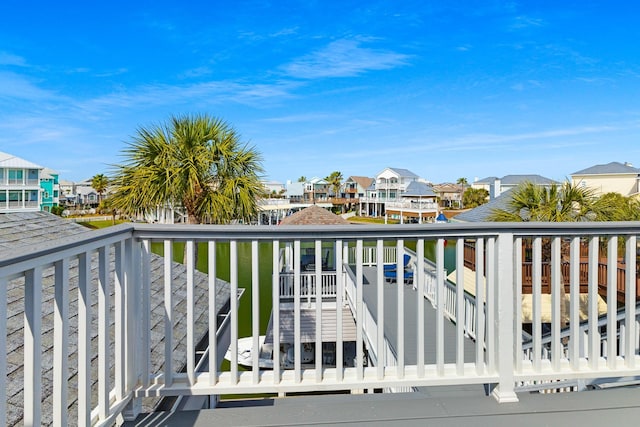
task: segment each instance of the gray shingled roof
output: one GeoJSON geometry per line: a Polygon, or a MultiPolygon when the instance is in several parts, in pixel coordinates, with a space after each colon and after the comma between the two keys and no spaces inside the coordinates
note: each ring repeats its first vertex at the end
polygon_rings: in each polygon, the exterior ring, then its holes
{"type": "Polygon", "coordinates": [[[431,186],[425,183],[416,181],[412,181],[407,187],[406,191],[401,195],[404,197],[435,197],[436,195],[431,186]]]}
{"type": "Polygon", "coordinates": [[[418,175],[414,173],[407,169],[395,168],[387,168],[402,177],[418,177],[418,175]]]}
{"type": "Polygon", "coordinates": [[[510,193],[511,190],[507,190],[499,196],[480,206],[457,215],[451,218],[451,222],[485,222],[494,209],[506,209],[509,201],[511,200],[510,193]]]}
{"type": "MultiPolygon", "coordinates": [[[[92,231],[72,222],[44,212],[28,212],[24,213],[0,214],[0,259],[6,257],[9,251],[25,247],[38,245],[59,238],[91,233],[92,231]]],[[[23,384],[24,342],[23,338],[24,318],[24,279],[17,279],[9,282],[7,290],[7,363],[8,367],[7,390],[7,425],[21,424],[24,403],[23,384]]],[[[54,268],[46,268],[43,273],[43,315],[42,319],[43,367],[43,390],[42,413],[48,417],[52,412],[52,372],[51,363],[53,356],[53,296],[54,268]]],[[[164,260],[161,256],[151,255],[151,359],[152,369],[156,372],[162,367],[164,355],[164,294],[163,272],[164,260]]],[[[70,329],[70,373],[69,422],[77,424],[77,396],[73,396],[77,388],[77,301],[78,269],[76,260],[72,260],[69,273],[70,329]]],[[[173,294],[176,319],[174,330],[174,361],[178,366],[186,362],[186,330],[184,326],[186,297],[186,268],[181,264],[173,263],[173,294]]],[[[92,285],[92,355],[92,382],[97,382],[97,287],[92,285]]],[[[208,323],[207,304],[195,304],[195,336],[199,340],[207,333],[208,323]]],[[[196,271],[195,277],[196,299],[208,297],[208,275],[196,271]]],[[[216,312],[229,300],[229,284],[217,279],[218,295],[216,312]]],[[[93,256],[91,266],[92,284],[96,284],[98,272],[97,256],[93,256]]],[[[150,398],[143,401],[143,411],[151,411],[158,399],[150,398]]],[[[110,272],[116,271],[112,252],[110,266],[110,272]]],[[[51,418],[43,418],[43,424],[51,424],[51,418]]],[[[115,307],[111,304],[112,315],[115,307]]],[[[110,352],[114,352],[113,343],[110,352]]],[[[96,401],[97,395],[91,400],[96,401]]]]}
{"type": "Polygon", "coordinates": [[[616,162],[611,162],[607,164],[596,165],[573,173],[572,175],[588,175],[611,174],[640,174],[640,169],[633,167],[629,165],[616,162]]]}
{"type": "Polygon", "coordinates": [[[541,185],[545,185],[558,184],[558,182],[548,178],[539,175],[533,174],[524,174],[522,175],[507,175],[501,178],[501,185],[518,185],[524,182],[530,182],[534,184],[541,185]]]}

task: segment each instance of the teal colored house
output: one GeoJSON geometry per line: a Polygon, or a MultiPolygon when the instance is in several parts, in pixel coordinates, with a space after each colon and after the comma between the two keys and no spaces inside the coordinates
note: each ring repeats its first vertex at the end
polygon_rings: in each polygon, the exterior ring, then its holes
{"type": "Polygon", "coordinates": [[[40,210],[46,211],[50,212],[52,207],[59,206],[59,195],[60,191],[59,180],[59,175],[56,171],[46,168],[44,168],[41,173],[40,182],[40,186],[42,195],[41,200],[40,210]]]}

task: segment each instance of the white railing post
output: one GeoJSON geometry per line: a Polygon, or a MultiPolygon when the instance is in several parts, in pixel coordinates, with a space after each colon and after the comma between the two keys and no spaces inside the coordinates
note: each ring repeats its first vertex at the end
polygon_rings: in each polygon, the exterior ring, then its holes
{"type": "Polygon", "coordinates": [[[496,316],[497,328],[487,328],[490,334],[497,329],[497,335],[494,340],[496,347],[496,353],[497,371],[499,375],[499,382],[492,394],[499,403],[518,402],[514,389],[514,375],[515,365],[513,357],[514,347],[514,293],[513,284],[514,272],[513,268],[514,254],[513,233],[499,233],[497,247],[498,266],[495,295],[497,299],[497,311],[496,316]]]}

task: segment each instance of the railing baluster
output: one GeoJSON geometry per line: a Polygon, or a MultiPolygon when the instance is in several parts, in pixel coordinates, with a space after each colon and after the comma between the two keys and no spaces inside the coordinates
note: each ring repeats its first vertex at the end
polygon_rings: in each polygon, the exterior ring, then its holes
{"type": "Polygon", "coordinates": [[[617,349],[618,340],[616,335],[617,311],[617,291],[618,287],[617,278],[617,245],[618,241],[617,236],[610,236],[607,249],[607,352],[607,366],[611,369],[615,369],[616,365],[617,349]]]}
{"type": "Polygon", "coordinates": [[[384,357],[384,286],[385,282],[384,273],[384,241],[379,238],[376,242],[376,265],[376,279],[379,284],[376,291],[377,305],[377,309],[376,316],[378,320],[378,324],[376,338],[376,353],[378,361],[377,366],[377,379],[383,379],[386,361],[384,357]]]}
{"type": "Polygon", "coordinates": [[[425,272],[424,249],[425,243],[424,239],[419,238],[416,243],[416,255],[417,259],[416,270],[414,276],[414,285],[416,286],[417,294],[416,302],[417,304],[417,327],[417,372],[418,378],[423,378],[425,374],[425,315],[424,311],[425,303],[425,272]]]}
{"type": "Polygon", "coordinates": [[[344,263],[348,261],[348,243],[338,239],[335,243],[336,261],[336,306],[338,309],[336,314],[337,318],[336,331],[337,336],[336,343],[336,382],[342,382],[344,375],[343,352],[343,321],[342,312],[344,305],[345,282],[344,281],[345,275],[344,271],[345,267],[344,263]]]}
{"type": "Polygon", "coordinates": [[[109,345],[110,305],[111,285],[109,279],[109,260],[107,255],[108,247],[102,247],[98,249],[98,278],[99,282],[98,297],[98,404],[99,420],[105,420],[109,415],[109,393],[110,389],[109,376],[109,345]]]}
{"type": "Polygon", "coordinates": [[[187,347],[186,350],[186,368],[189,385],[193,386],[195,383],[195,349],[196,344],[194,335],[195,325],[194,313],[195,307],[194,287],[195,259],[196,243],[191,239],[186,242],[186,258],[185,262],[186,272],[186,293],[187,297],[186,306],[186,329],[187,327],[186,342],[187,347]]]}
{"type": "Polygon", "coordinates": [[[570,248],[570,341],[570,349],[569,356],[572,370],[577,370],[579,366],[580,351],[581,349],[580,343],[582,339],[579,326],[580,320],[580,265],[581,261],[580,248],[580,237],[574,236],[571,241],[570,248]]]}
{"type": "Polygon", "coordinates": [[[359,238],[356,242],[356,377],[360,382],[363,378],[364,371],[363,356],[363,318],[364,314],[363,305],[363,241],[359,238]]]}
{"type": "Polygon", "coordinates": [[[238,366],[238,279],[238,255],[237,240],[231,240],[229,243],[229,251],[230,255],[229,260],[230,282],[230,346],[231,360],[230,364],[231,380],[231,385],[236,385],[239,379],[238,366]]]}
{"type": "Polygon", "coordinates": [[[124,275],[124,250],[122,242],[118,242],[114,245],[115,253],[115,265],[114,284],[115,298],[114,302],[115,320],[114,324],[115,332],[115,340],[114,344],[115,350],[115,393],[117,401],[121,401],[124,396],[124,366],[126,357],[124,343],[124,317],[125,299],[124,284],[125,280],[124,275]]]}
{"type": "Polygon", "coordinates": [[[301,281],[300,270],[301,266],[300,247],[301,243],[300,240],[295,240],[294,244],[294,321],[294,374],[296,383],[300,383],[302,378],[301,369],[301,311],[300,303],[301,293],[301,281]]]}
{"type": "Polygon", "coordinates": [[[141,381],[143,387],[147,387],[150,383],[150,379],[151,359],[150,355],[151,341],[151,323],[150,319],[151,315],[151,281],[150,274],[151,264],[150,260],[151,256],[151,243],[148,239],[142,240],[141,257],[141,277],[142,281],[141,286],[141,321],[141,370],[142,376],[141,381]]]}
{"type": "Polygon", "coordinates": [[[78,258],[78,267],[79,271],[78,276],[78,424],[81,426],[91,426],[91,311],[91,254],[86,252],[80,254],[78,258]]]}
{"type": "Polygon", "coordinates": [[[532,247],[533,247],[532,268],[532,316],[533,354],[533,365],[535,372],[540,372],[541,367],[542,347],[542,323],[541,319],[542,277],[542,256],[541,252],[542,246],[542,241],[541,237],[534,237],[532,247]]]}
{"type": "MultiPolygon", "coordinates": [[[[322,270],[323,266],[322,249],[322,240],[315,240],[315,304],[316,308],[315,341],[315,378],[317,383],[321,382],[323,375],[322,366],[323,362],[322,357],[323,352],[322,345],[322,280],[322,270]]],[[[340,311],[337,307],[336,311],[340,311]]]]}
{"type": "Polygon", "coordinates": [[[487,365],[488,372],[494,372],[496,367],[496,349],[495,351],[496,342],[495,338],[497,325],[495,323],[496,297],[495,293],[496,283],[496,266],[497,258],[495,254],[496,249],[495,238],[489,236],[486,240],[486,258],[485,263],[486,267],[485,274],[485,321],[486,327],[485,331],[486,349],[486,354],[485,358],[487,365]]]}
{"type": "Polygon", "coordinates": [[[173,242],[167,238],[164,242],[164,319],[164,341],[165,345],[164,366],[164,383],[166,387],[170,387],[173,383],[173,323],[174,319],[173,310],[172,290],[173,276],[173,242]]]}
{"type": "Polygon", "coordinates": [[[515,360],[515,372],[522,373],[523,351],[522,308],[522,265],[523,260],[522,251],[522,237],[515,237],[513,247],[514,270],[513,274],[514,280],[514,316],[515,332],[514,336],[515,342],[515,352],[514,356],[515,360]]]}
{"type": "Polygon", "coordinates": [[[480,238],[476,238],[476,279],[475,283],[476,303],[475,311],[476,313],[476,323],[475,327],[476,331],[475,335],[476,339],[476,371],[479,375],[484,373],[484,352],[485,342],[484,333],[485,329],[484,302],[485,287],[484,266],[484,239],[480,238]]]}
{"type": "Polygon", "coordinates": [[[251,240],[251,283],[252,299],[251,303],[252,309],[252,374],[252,380],[255,385],[259,382],[260,372],[259,366],[260,346],[260,327],[259,323],[260,319],[260,309],[259,278],[259,271],[258,256],[259,258],[258,244],[258,240],[251,240]]]}
{"type": "Polygon", "coordinates": [[[626,245],[625,268],[626,273],[625,294],[625,318],[624,322],[625,328],[625,367],[632,369],[635,367],[635,357],[637,350],[636,342],[638,335],[636,327],[636,319],[639,313],[636,313],[637,277],[637,264],[636,260],[637,252],[637,238],[634,234],[627,238],[626,245]]]}
{"type": "Polygon", "coordinates": [[[24,426],[41,425],[42,370],[41,325],[42,295],[42,267],[38,266],[25,272],[25,291],[24,354],[24,426]]]}
{"type": "Polygon", "coordinates": [[[456,241],[456,312],[456,373],[461,376],[464,372],[464,337],[466,321],[464,303],[465,305],[464,290],[464,239],[459,237],[456,241]]]}
{"type": "Polygon", "coordinates": [[[211,239],[207,244],[207,248],[208,296],[209,303],[208,318],[208,333],[209,355],[209,385],[212,386],[218,383],[218,353],[217,332],[218,328],[217,311],[218,302],[217,297],[217,290],[216,241],[211,239]]]}
{"type": "Polygon", "coordinates": [[[559,237],[553,237],[551,243],[551,276],[550,280],[551,290],[551,363],[554,371],[560,371],[560,364],[562,345],[560,341],[560,332],[562,320],[561,315],[561,299],[564,294],[563,284],[561,278],[561,241],[559,237]]]}
{"type": "Polygon", "coordinates": [[[404,239],[398,239],[396,249],[396,268],[397,316],[397,360],[397,376],[400,380],[404,378],[405,356],[404,329],[404,269],[404,239]]]}
{"type": "Polygon", "coordinates": [[[436,366],[437,374],[441,376],[444,375],[444,293],[444,239],[438,238],[436,242],[436,273],[437,277],[436,282],[436,366]]]}
{"type": "Polygon", "coordinates": [[[598,366],[598,360],[600,356],[600,335],[598,331],[598,290],[599,286],[598,279],[599,253],[599,237],[593,235],[589,242],[589,271],[588,298],[589,302],[588,313],[588,349],[589,367],[596,370],[598,366]]]}
{"type": "Polygon", "coordinates": [[[272,290],[272,320],[273,342],[273,375],[274,383],[277,384],[281,382],[280,369],[280,295],[278,284],[280,281],[279,273],[280,264],[278,260],[280,252],[280,244],[278,240],[273,240],[273,247],[272,255],[273,267],[272,290]]]}
{"type": "Polygon", "coordinates": [[[68,374],[69,324],[69,258],[65,258],[55,263],[54,295],[54,356],[53,365],[54,369],[53,376],[53,421],[54,425],[63,426],[67,425],[68,404],[67,400],[68,390],[68,374]]]}

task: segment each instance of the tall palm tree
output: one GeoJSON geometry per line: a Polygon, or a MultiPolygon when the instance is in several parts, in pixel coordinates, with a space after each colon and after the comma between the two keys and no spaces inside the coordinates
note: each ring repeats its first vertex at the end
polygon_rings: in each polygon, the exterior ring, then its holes
{"type": "Polygon", "coordinates": [[[109,184],[108,178],[103,174],[97,174],[91,178],[91,187],[97,191],[99,197],[98,202],[100,203],[102,200],[102,195],[106,190],[109,184]]]}
{"type": "Polygon", "coordinates": [[[181,207],[185,209],[189,223],[228,223],[234,220],[248,220],[257,214],[257,198],[264,196],[264,190],[259,177],[263,170],[261,164],[261,156],[254,147],[242,144],[236,131],[222,120],[205,115],[171,117],[167,123],[147,128],[139,128],[133,140],[123,152],[124,164],[116,165],[112,180],[114,188],[113,205],[125,214],[149,213],[159,206],[181,207]]]}
{"type": "Polygon", "coordinates": [[[335,197],[338,197],[343,178],[342,174],[338,171],[334,171],[327,177],[325,179],[328,183],[332,189],[335,197]]]}
{"type": "Polygon", "coordinates": [[[489,216],[489,221],[504,221],[511,222],[532,221],[555,222],[569,222],[591,220],[597,220],[596,199],[592,190],[575,186],[570,183],[566,182],[560,186],[554,184],[548,187],[544,187],[530,182],[524,182],[515,188],[506,196],[510,197],[505,209],[494,209],[489,216]]]}

